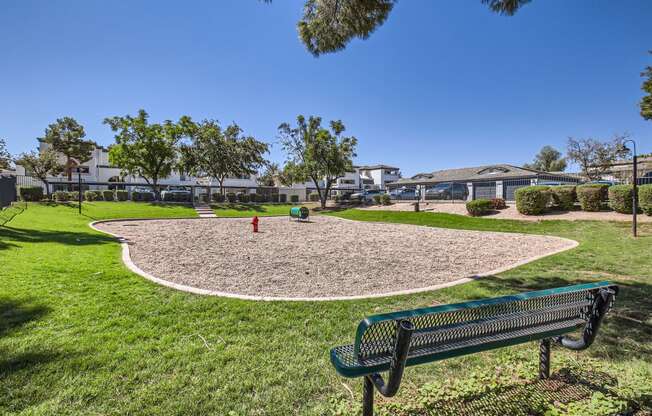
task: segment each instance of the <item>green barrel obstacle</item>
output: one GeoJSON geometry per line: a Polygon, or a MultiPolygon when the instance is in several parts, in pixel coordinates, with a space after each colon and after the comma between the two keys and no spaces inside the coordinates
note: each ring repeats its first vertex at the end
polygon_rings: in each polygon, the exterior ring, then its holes
{"type": "Polygon", "coordinates": [[[305,207],[292,207],[290,210],[290,219],[294,218],[298,220],[299,221],[307,220],[309,216],[309,209],[305,207]]]}

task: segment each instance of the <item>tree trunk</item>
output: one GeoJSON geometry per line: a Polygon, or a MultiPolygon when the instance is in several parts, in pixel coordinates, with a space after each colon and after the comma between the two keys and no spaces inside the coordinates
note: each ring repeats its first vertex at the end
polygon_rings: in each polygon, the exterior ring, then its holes
{"type": "MultiPolygon", "coordinates": [[[[71,160],[70,156],[67,156],[67,164],[66,162],[67,170],[67,176],[68,182],[72,182],[72,175],[71,160]]],[[[72,191],[72,184],[68,183],[68,191],[72,191]]]]}
{"type": "Polygon", "coordinates": [[[46,181],[47,180],[41,179],[45,186],[46,193],[48,201],[49,200],[51,200],[51,195],[49,187],[49,183],[46,181]]]}

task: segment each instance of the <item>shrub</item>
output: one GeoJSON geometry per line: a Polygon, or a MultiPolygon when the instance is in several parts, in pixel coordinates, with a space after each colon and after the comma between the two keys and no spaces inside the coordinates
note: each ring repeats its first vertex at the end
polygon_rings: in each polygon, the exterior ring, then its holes
{"type": "Polygon", "coordinates": [[[648,216],[652,216],[652,184],[645,185],[641,185],[638,191],[638,196],[640,207],[648,216]]]}
{"type": "Polygon", "coordinates": [[[291,195],[290,198],[290,202],[293,203],[298,203],[299,201],[299,196],[295,194],[296,195],[291,195]]]}
{"type": "Polygon", "coordinates": [[[576,186],[556,186],[551,188],[551,193],[554,205],[560,209],[565,210],[572,210],[574,207],[577,195],[576,194],[576,186]]]}
{"type": "Polygon", "coordinates": [[[97,200],[97,196],[96,192],[91,190],[88,190],[84,192],[84,199],[87,201],[93,201],[97,200]]]}
{"type": "Polygon", "coordinates": [[[232,192],[228,192],[226,195],[226,199],[227,199],[229,203],[233,203],[236,202],[237,198],[236,199],[236,194],[232,192]]]}
{"type": "Polygon", "coordinates": [[[373,200],[374,204],[379,205],[381,204],[381,195],[379,194],[377,195],[373,195],[373,200]]]}
{"type": "Polygon", "coordinates": [[[492,205],[493,210],[499,210],[506,209],[507,207],[506,201],[502,198],[494,198],[490,200],[492,205]]]}
{"type": "Polygon", "coordinates": [[[28,202],[41,201],[43,198],[43,187],[39,186],[20,186],[19,189],[19,196],[22,201],[30,201],[28,202]]]}
{"type": "Polygon", "coordinates": [[[600,211],[603,207],[604,202],[603,200],[602,189],[598,187],[578,186],[576,189],[577,198],[583,211],[594,212],[600,211]]]}
{"type": "Polygon", "coordinates": [[[154,199],[154,194],[150,192],[141,192],[136,191],[132,192],[132,201],[153,201],[154,199]]]}
{"type": "Polygon", "coordinates": [[[483,199],[476,199],[478,200],[473,200],[466,203],[466,208],[468,212],[471,216],[480,216],[485,215],[489,213],[493,210],[493,204],[491,200],[483,199]]]}
{"type": "Polygon", "coordinates": [[[69,193],[66,191],[57,191],[52,194],[53,199],[58,202],[67,202],[71,199],[69,193]]]}
{"type": "Polygon", "coordinates": [[[116,190],[115,194],[117,202],[118,201],[127,201],[128,199],[128,191],[124,190],[116,190]]]}
{"type": "Polygon", "coordinates": [[[387,194],[382,194],[380,197],[380,201],[382,205],[389,205],[391,204],[391,200],[389,195],[387,194]]]}
{"type": "Polygon", "coordinates": [[[320,200],[319,195],[319,193],[315,192],[311,192],[309,195],[309,201],[314,202],[316,202],[320,200]]]}
{"type": "Polygon", "coordinates": [[[212,201],[218,203],[224,203],[226,199],[225,195],[221,193],[216,193],[212,194],[212,201]]]}
{"type": "Polygon", "coordinates": [[[280,199],[280,198],[279,194],[271,194],[271,198],[270,199],[272,203],[278,203],[280,199]]]}
{"type": "Polygon", "coordinates": [[[585,189],[597,189],[599,197],[602,202],[608,202],[608,191],[609,185],[605,184],[583,184],[585,185],[580,185],[576,187],[576,191],[579,199],[580,190],[585,189]]]}
{"type": "Polygon", "coordinates": [[[103,190],[102,192],[102,196],[105,201],[114,201],[115,199],[115,195],[113,190],[103,190]]]}
{"type": "Polygon", "coordinates": [[[617,212],[622,213],[632,213],[633,207],[633,185],[616,185],[609,187],[608,191],[609,199],[609,203],[612,209],[617,212]]]}
{"type": "Polygon", "coordinates": [[[68,192],[68,197],[69,201],[78,201],[79,199],[79,192],[77,191],[70,191],[72,192],[68,192]]]}
{"type": "Polygon", "coordinates": [[[550,200],[550,188],[546,186],[530,186],[526,187],[520,188],[515,191],[516,206],[519,213],[526,215],[538,215],[546,211],[546,209],[550,200]]]}
{"type": "Polygon", "coordinates": [[[286,203],[287,201],[287,194],[279,194],[279,202],[282,203],[286,203]]]}
{"type": "Polygon", "coordinates": [[[248,203],[249,201],[249,197],[247,194],[243,193],[239,193],[235,196],[237,197],[237,201],[243,203],[248,203]]]}

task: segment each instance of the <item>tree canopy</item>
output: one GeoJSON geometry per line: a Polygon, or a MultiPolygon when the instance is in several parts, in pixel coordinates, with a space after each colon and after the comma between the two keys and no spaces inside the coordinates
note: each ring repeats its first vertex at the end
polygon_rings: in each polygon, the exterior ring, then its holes
{"type": "Polygon", "coordinates": [[[264,186],[276,186],[277,181],[279,181],[282,174],[282,172],[278,163],[271,162],[266,164],[264,169],[258,176],[257,181],[259,185],[264,186]]]}
{"type": "MultiPolygon", "coordinates": [[[[643,83],[641,88],[646,94],[641,100],[639,104],[640,106],[640,113],[643,118],[647,120],[652,120],[652,66],[647,66],[640,76],[646,78],[643,83]]],[[[652,54],[652,51],[649,52],[652,54]]]]}
{"type": "Polygon", "coordinates": [[[597,180],[601,179],[602,175],[610,169],[613,163],[619,159],[628,155],[629,151],[623,145],[624,141],[629,137],[626,135],[615,135],[613,139],[605,142],[591,138],[576,139],[571,137],[568,140],[567,155],[568,159],[578,164],[586,177],[591,180],[597,180]]]}
{"type": "Polygon", "coordinates": [[[55,176],[61,173],[66,168],[59,163],[58,155],[56,151],[52,149],[49,149],[41,152],[33,151],[29,153],[22,153],[16,161],[16,163],[24,167],[28,173],[41,180],[46,186],[46,192],[49,199],[50,193],[47,178],[50,176],[55,176]]]}
{"type": "Polygon", "coordinates": [[[159,196],[159,180],[169,176],[176,166],[178,159],[177,145],[185,132],[184,125],[189,118],[184,116],[178,123],[167,120],[162,123],[148,123],[149,115],[145,110],[141,109],[136,117],[129,116],[105,118],[104,122],[114,131],[116,144],[112,145],[109,150],[109,159],[110,163],[120,168],[123,175],[129,175],[143,178],[148,184],[152,185],[155,193],[159,196]]]}
{"type": "MultiPolygon", "coordinates": [[[[344,49],[349,42],[355,38],[366,39],[379,27],[385,22],[398,0],[305,0],[303,16],[297,25],[300,38],[310,53],[316,56],[326,53],[334,52],[344,49]]],[[[494,12],[506,15],[513,15],[521,7],[532,0],[481,0],[481,3],[486,5],[494,12]]],[[[264,0],[269,4],[273,0],[264,0]]]]}
{"type": "Polygon", "coordinates": [[[72,160],[74,159],[79,163],[83,163],[89,160],[96,145],[93,141],[85,140],[86,134],[83,127],[73,117],[65,117],[57,119],[55,123],[50,124],[45,130],[45,135],[41,140],[51,145],[55,151],[64,155],[67,159],[65,167],[68,177],[68,181],[72,180],[72,160]]]}
{"type": "Polygon", "coordinates": [[[546,145],[539,152],[535,157],[533,163],[524,165],[527,168],[548,172],[560,172],[565,170],[567,166],[566,159],[562,157],[562,153],[550,146],[546,145]]]}
{"type": "Polygon", "coordinates": [[[319,195],[322,209],[324,208],[331,188],[338,178],[344,176],[346,172],[353,171],[352,158],[356,156],[355,149],[358,140],[354,137],[344,137],[345,126],[340,120],[330,121],[330,130],[322,127],[320,117],[310,116],[307,121],[303,115],[298,115],[297,120],[297,127],[292,127],[287,123],[282,124],[278,127],[282,145],[288,156],[288,162],[284,169],[284,174],[294,182],[304,182],[311,179],[319,195]]]}
{"type": "Polygon", "coordinates": [[[215,179],[219,182],[221,191],[224,192],[223,183],[227,177],[236,177],[254,175],[266,162],[264,154],[268,152],[268,145],[251,136],[243,136],[243,131],[235,122],[222,130],[217,120],[208,120],[198,123],[187,120],[184,124],[190,143],[185,143],[180,146],[181,159],[179,165],[181,169],[195,176],[208,176],[215,179]]]}
{"type": "Polygon", "coordinates": [[[10,154],[7,149],[5,140],[1,138],[0,139],[0,170],[4,169],[8,169],[10,167],[12,159],[10,154]]]}

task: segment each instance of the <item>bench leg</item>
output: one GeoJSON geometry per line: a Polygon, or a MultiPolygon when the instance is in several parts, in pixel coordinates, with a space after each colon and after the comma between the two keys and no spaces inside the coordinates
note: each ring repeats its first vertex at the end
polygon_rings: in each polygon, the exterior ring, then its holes
{"type": "Polygon", "coordinates": [[[551,342],[549,338],[541,339],[540,348],[539,379],[548,379],[550,375],[550,364],[551,346],[551,342]]]}
{"type": "Polygon", "coordinates": [[[369,377],[364,377],[363,394],[363,407],[362,416],[373,416],[373,407],[374,385],[369,377]]]}

